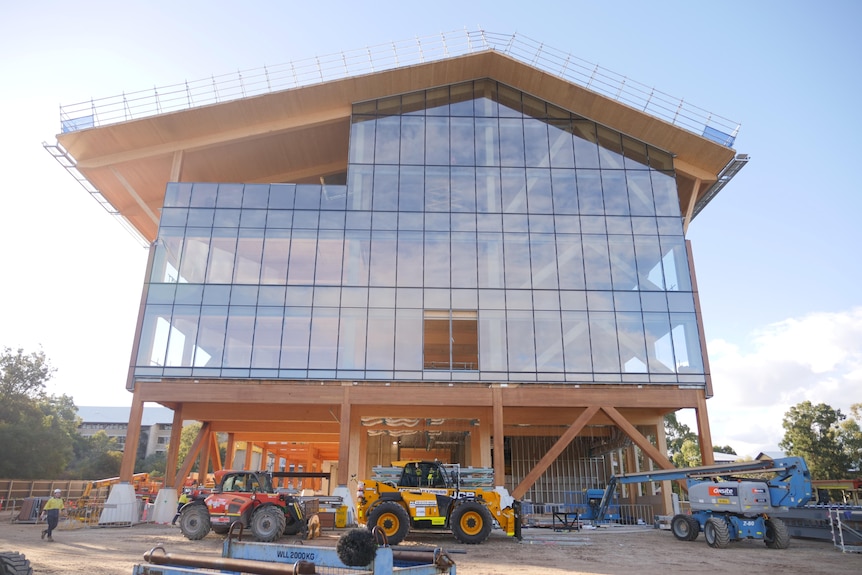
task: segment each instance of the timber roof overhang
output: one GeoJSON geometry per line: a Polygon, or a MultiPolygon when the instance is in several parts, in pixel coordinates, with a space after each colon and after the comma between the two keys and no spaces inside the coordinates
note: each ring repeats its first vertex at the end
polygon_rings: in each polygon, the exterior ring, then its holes
{"type": "Polygon", "coordinates": [[[352,104],[430,88],[488,77],[673,154],[681,209],[686,225],[716,192],[735,156],[734,149],[493,50],[488,50],[431,62],[413,65],[112,124],[58,134],[57,141],[74,160],[77,171],[149,242],[155,239],[167,182],[176,181],[264,183],[291,182],[319,182],[321,178],[347,170],[348,142],[352,104]]]}

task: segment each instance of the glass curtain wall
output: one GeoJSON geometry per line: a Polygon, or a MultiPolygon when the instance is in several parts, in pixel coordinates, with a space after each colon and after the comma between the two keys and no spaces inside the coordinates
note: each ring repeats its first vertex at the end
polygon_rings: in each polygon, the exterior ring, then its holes
{"type": "Polygon", "coordinates": [[[136,377],[185,377],[705,384],[705,376],[671,155],[501,84],[486,79],[354,105],[347,186],[170,183],[162,213],[135,368],[136,377]]]}

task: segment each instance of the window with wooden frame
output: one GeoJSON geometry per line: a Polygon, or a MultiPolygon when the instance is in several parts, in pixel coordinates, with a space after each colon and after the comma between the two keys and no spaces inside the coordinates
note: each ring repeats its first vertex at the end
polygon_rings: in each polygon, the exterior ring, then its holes
{"type": "Polygon", "coordinates": [[[478,353],[478,312],[474,310],[425,310],[424,315],[423,333],[424,349],[424,370],[479,370],[478,353]]]}

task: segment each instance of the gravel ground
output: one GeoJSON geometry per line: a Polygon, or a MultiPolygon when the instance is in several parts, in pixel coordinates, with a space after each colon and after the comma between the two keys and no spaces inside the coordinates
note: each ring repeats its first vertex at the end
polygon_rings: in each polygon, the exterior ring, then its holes
{"type": "MultiPolygon", "coordinates": [[[[680,542],[668,531],[642,527],[617,527],[566,533],[555,532],[549,529],[526,528],[521,543],[497,531],[482,545],[462,545],[447,533],[412,533],[400,547],[442,547],[451,553],[459,575],[548,575],[577,574],[613,575],[695,573],[699,575],[728,573],[843,574],[862,575],[862,554],[842,553],[829,542],[793,539],[789,550],[771,550],[759,541],[741,541],[721,550],[709,548],[701,535],[695,542],[680,542]]],[[[157,545],[163,545],[168,552],[219,557],[223,538],[212,533],[200,541],[187,541],[176,527],[146,524],[129,527],[103,528],[80,528],[69,522],[62,522],[51,543],[39,539],[42,525],[12,523],[7,519],[0,521],[0,551],[16,551],[26,554],[36,574],[130,575],[135,564],[143,563],[143,554],[157,545]]],[[[304,545],[334,546],[344,530],[324,530],[322,537],[304,545]]],[[[284,538],[281,543],[294,544],[295,538],[284,538]]]]}

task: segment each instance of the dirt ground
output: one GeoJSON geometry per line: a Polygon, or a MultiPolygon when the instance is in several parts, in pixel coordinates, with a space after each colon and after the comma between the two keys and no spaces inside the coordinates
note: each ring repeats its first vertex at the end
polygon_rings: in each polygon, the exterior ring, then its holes
{"type": "MultiPolygon", "coordinates": [[[[542,528],[525,528],[521,543],[495,530],[489,540],[480,545],[462,545],[447,533],[412,533],[402,545],[446,549],[454,560],[458,575],[551,575],[576,574],[615,575],[647,574],[792,573],[841,575],[862,573],[862,553],[841,553],[831,542],[793,539],[789,550],[771,550],[759,541],[737,542],[722,550],[709,548],[701,535],[695,542],[679,542],[669,531],[633,526],[564,533],[542,528]]],[[[0,520],[0,551],[16,551],[26,554],[36,574],[130,575],[135,564],[143,562],[143,553],[160,544],[169,552],[219,557],[223,538],[212,533],[200,541],[187,541],[176,527],[149,524],[130,527],[102,528],[73,528],[62,523],[52,543],[40,540],[41,525],[12,523],[4,518],[0,520]]],[[[324,530],[321,538],[304,545],[334,546],[344,530],[324,530]]],[[[281,543],[294,544],[296,538],[283,538],[281,543]]]]}

